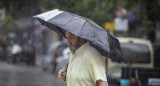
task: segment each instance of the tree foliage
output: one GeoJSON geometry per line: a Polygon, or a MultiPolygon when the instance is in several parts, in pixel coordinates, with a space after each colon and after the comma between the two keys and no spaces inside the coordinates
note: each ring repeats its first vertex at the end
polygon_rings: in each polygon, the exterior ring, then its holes
{"type": "Polygon", "coordinates": [[[13,17],[14,19],[18,19],[28,17],[34,16],[32,15],[36,13],[39,6],[39,0],[0,0],[0,9],[3,8],[5,8],[7,13],[6,12],[7,16],[8,16],[8,15],[13,17]]]}
{"type": "Polygon", "coordinates": [[[114,2],[117,0],[56,0],[52,1],[48,0],[49,1],[44,0],[40,0],[42,1],[40,3],[44,5],[40,5],[45,7],[43,8],[46,8],[41,11],[45,11],[49,9],[52,10],[50,9],[59,8],[57,9],[68,11],[85,17],[89,18],[93,20],[100,25],[103,26],[106,21],[112,21],[114,17],[113,16],[115,8],[114,2]],[[105,6],[108,5],[110,6],[105,6]],[[113,3],[110,3],[111,2],[113,3]]]}
{"type": "Polygon", "coordinates": [[[151,28],[155,28],[156,25],[155,25],[157,21],[160,21],[160,14],[159,7],[160,9],[160,4],[158,4],[158,0],[0,0],[0,8],[1,8],[5,7],[9,15],[13,17],[14,19],[26,17],[31,17],[34,15],[50,10],[57,8],[61,10],[69,11],[70,12],[86,17],[91,19],[97,23],[101,26],[104,27],[105,22],[113,22],[115,17],[115,13],[117,9],[118,6],[120,5],[124,8],[129,12],[131,12],[134,14],[135,18],[134,22],[135,22],[136,29],[138,29],[145,26],[148,29],[145,31],[150,31],[151,28]]]}
{"type": "Polygon", "coordinates": [[[137,21],[141,20],[145,20],[147,22],[152,22],[148,24],[142,21],[140,21],[140,25],[146,24],[149,26],[156,21],[160,19],[159,15],[160,13],[159,8],[160,6],[158,5],[156,0],[52,0],[42,0],[39,2],[43,5],[40,6],[44,6],[42,11],[50,10],[56,8],[67,11],[75,13],[85,17],[87,17],[93,20],[97,23],[103,27],[104,23],[107,22],[113,22],[115,17],[115,11],[116,11],[118,6],[121,5],[126,9],[134,14],[138,20],[137,21]]]}
{"type": "Polygon", "coordinates": [[[3,26],[2,30],[3,29],[5,33],[6,34],[11,31],[13,32],[18,30],[18,25],[16,21],[10,16],[9,16],[5,17],[6,18],[2,21],[3,25],[2,28],[3,26]]]}

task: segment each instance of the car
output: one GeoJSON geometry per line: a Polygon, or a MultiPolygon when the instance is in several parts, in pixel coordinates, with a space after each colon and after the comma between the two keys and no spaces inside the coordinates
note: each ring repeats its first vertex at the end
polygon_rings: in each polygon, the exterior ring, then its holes
{"type": "MultiPolygon", "coordinates": [[[[135,81],[135,78],[139,78],[140,77],[135,77],[138,75],[139,71],[144,71],[141,69],[153,69],[154,67],[154,63],[153,50],[151,42],[149,40],[137,38],[121,37],[117,38],[119,39],[120,43],[124,56],[126,59],[126,63],[119,63],[115,62],[110,59],[108,59],[107,66],[108,66],[107,69],[107,76],[109,80],[108,82],[116,81],[117,82],[116,84],[122,84],[121,81],[123,80],[127,80],[131,83],[134,83],[129,80],[132,78],[134,78],[135,81]]],[[[108,83],[112,86],[115,86],[112,84],[115,84],[115,82],[111,83],[108,83]]],[[[115,85],[116,86],[118,85],[115,85]]]]}

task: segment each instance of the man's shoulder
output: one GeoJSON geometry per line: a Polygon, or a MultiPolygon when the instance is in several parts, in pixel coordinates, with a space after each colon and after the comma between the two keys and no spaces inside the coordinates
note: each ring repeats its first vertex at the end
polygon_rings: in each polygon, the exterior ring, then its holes
{"type": "Polygon", "coordinates": [[[86,54],[93,56],[95,56],[98,57],[96,56],[101,57],[102,56],[94,47],[90,46],[86,49],[86,54]]]}
{"type": "Polygon", "coordinates": [[[96,52],[96,49],[89,45],[86,49],[87,54],[88,53],[92,53],[91,54],[96,52]]]}
{"type": "MultiPolygon", "coordinates": [[[[86,49],[86,55],[85,53],[86,57],[85,59],[90,60],[88,62],[92,64],[94,63],[94,65],[96,61],[97,62],[103,63],[104,62],[104,58],[94,47],[90,46],[86,49]]],[[[96,64],[97,64],[97,63],[96,62],[96,64]]]]}

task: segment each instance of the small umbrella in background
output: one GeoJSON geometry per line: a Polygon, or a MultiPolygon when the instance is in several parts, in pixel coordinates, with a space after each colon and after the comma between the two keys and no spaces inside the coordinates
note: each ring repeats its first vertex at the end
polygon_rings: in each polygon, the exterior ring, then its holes
{"type": "Polygon", "coordinates": [[[87,40],[90,44],[92,46],[103,56],[109,57],[110,58],[114,61],[119,62],[125,62],[125,57],[124,59],[123,54],[120,45],[119,40],[114,37],[108,33],[101,27],[91,20],[87,18],[82,17],[75,14],[69,12],[63,11],[56,9],[49,11],[32,17],[38,19],[41,23],[43,25],[51,29],[64,36],[65,38],[65,34],[66,30],[78,36],[87,40]]]}

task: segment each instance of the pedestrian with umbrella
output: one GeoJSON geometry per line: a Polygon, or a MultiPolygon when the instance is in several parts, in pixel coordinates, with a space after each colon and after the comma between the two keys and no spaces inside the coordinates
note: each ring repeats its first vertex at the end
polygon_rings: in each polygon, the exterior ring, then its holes
{"type": "Polygon", "coordinates": [[[69,13],[71,12],[61,11],[56,9],[34,16],[34,18],[38,19],[41,23],[42,24],[67,38],[68,45],[72,54],[70,58],[69,64],[67,69],[65,68],[61,69],[58,73],[58,77],[61,79],[66,80],[67,84],[67,86],[108,86],[106,77],[105,68],[105,64],[104,57],[108,57],[112,59],[114,61],[121,62],[125,62],[120,46],[119,41],[115,38],[109,34],[101,27],[95,23],[91,20],[87,18],[82,17],[75,14],[69,13]]]}

